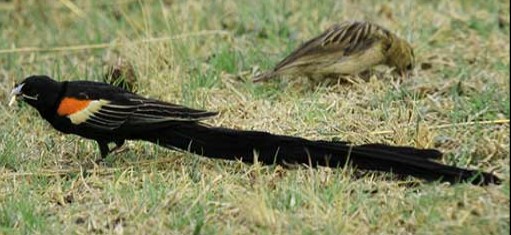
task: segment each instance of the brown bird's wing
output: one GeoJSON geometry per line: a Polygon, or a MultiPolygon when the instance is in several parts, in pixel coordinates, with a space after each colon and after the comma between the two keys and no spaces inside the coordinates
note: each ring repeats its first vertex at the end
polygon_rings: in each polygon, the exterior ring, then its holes
{"type": "Polygon", "coordinates": [[[320,35],[306,42],[288,56],[283,60],[277,64],[273,70],[265,73],[255,78],[254,82],[266,80],[284,71],[288,72],[297,71],[304,67],[317,65],[320,66],[326,66],[330,64],[337,63],[345,57],[365,51],[375,43],[382,40],[391,38],[391,33],[387,30],[377,25],[367,22],[350,21],[338,24],[332,26],[320,35]]]}

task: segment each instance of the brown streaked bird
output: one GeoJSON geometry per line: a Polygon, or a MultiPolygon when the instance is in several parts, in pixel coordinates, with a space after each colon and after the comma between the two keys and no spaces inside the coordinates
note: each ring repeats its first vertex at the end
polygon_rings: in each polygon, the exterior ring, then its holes
{"type": "Polygon", "coordinates": [[[411,45],[405,40],[386,29],[376,24],[363,21],[348,21],[341,24],[337,24],[332,26],[320,35],[306,42],[294,51],[271,70],[263,73],[255,77],[253,81],[258,82],[267,80],[276,76],[287,75],[298,75],[310,77],[323,77],[333,75],[341,75],[356,74],[364,71],[376,65],[382,64],[394,68],[401,76],[405,76],[407,71],[412,70],[414,65],[414,54],[411,45]]]}

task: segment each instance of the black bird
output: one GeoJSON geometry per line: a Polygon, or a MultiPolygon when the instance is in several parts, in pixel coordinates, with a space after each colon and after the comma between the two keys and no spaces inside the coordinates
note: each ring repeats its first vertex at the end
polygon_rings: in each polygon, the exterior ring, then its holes
{"type": "Polygon", "coordinates": [[[305,164],[311,166],[343,167],[348,163],[359,169],[389,172],[400,175],[409,175],[432,181],[440,180],[453,183],[466,182],[482,185],[493,183],[497,184],[502,181],[493,174],[450,166],[433,161],[441,157],[442,153],[433,149],[418,149],[410,147],[392,146],[381,144],[372,144],[354,145],[348,142],[312,140],[257,131],[246,131],[207,126],[202,120],[214,117],[217,113],[193,109],[153,99],[146,98],[110,84],[87,81],[56,81],[47,76],[30,76],[15,86],[11,94],[33,107],[56,129],[67,134],[75,134],[85,138],[94,140],[98,143],[102,159],[110,153],[108,143],[115,143],[118,148],[127,140],[144,140],[172,149],[190,152],[210,158],[236,160],[252,163],[256,160],[264,164],[305,164]]]}

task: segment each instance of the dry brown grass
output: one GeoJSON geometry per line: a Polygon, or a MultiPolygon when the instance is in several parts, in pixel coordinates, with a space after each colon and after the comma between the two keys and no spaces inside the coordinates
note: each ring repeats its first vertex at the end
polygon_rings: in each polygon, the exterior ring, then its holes
{"type": "Polygon", "coordinates": [[[1,136],[0,151],[0,233],[154,233],[177,234],[189,233],[264,234],[440,234],[509,234],[509,122],[509,51],[509,3],[478,1],[331,1],[327,2],[305,1],[156,1],[74,1],[62,0],[43,4],[39,1],[0,1],[0,100],[5,101],[13,82],[31,74],[47,74],[62,80],[102,80],[106,60],[120,56],[134,66],[141,94],[194,107],[220,111],[220,116],[209,123],[233,128],[261,130],[316,139],[340,138],[358,143],[375,142],[437,148],[447,153],[442,162],[495,172],[505,180],[502,186],[477,187],[470,185],[421,184],[411,187],[380,174],[354,177],[351,170],[309,169],[284,170],[280,168],[209,160],[192,155],[169,151],[141,142],[128,142],[129,150],[109,158],[111,166],[94,167],[91,162],[98,154],[95,143],[72,136],[64,136],[54,131],[29,108],[22,106],[14,110],[0,105],[1,136]],[[253,71],[269,68],[302,41],[318,33],[329,25],[346,19],[365,19],[377,22],[411,41],[418,57],[418,68],[409,80],[399,81],[385,73],[366,82],[352,77],[352,82],[317,86],[302,78],[286,78],[260,85],[249,83],[253,71]]]}

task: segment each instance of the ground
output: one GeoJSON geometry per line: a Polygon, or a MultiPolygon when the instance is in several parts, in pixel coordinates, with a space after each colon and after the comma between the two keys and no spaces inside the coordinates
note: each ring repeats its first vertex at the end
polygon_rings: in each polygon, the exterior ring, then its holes
{"type": "Polygon", "coordinates": [[[0,233],[13,234],[125,233],[132,234],[417,234],[509,234],[509,146],[510,89],[509,70],[509,1],[409,1],[351,0],[312,1],[157,0],[73,1],[2,0],[0,7],[0,233]],[[46,74],[60,80],[102,80],[110,64],[119,59],[133,67],[138,94],[202,109],[220,112],[219,117],[207,122],[212,125],[241,129],[261,130],[313,139],[342,139],[357,143],[380,142],[391,144],[436,148],[446,153],[441,161],[447,164],[493,172],[504,179],[503,185],[482,187],[465,184],[455,185],[421,182],[412,186],[408,182],[380,174],[354,174],[353,169],[291,169],[205,159],[194,155],[167,150],[145,142],[129,142],[125,151],[108,157],[106,165],[96,166],[92,163],[100,154],[92,141],[58,133],[42,120],[34,110],[23,104],[7,108],[8,95],[14,83],[31,74],[46,74]],[[410,41],[415,49],[417,65],[412,75],[402,80],[383,69],[365,82],[355,76],[343,81],[315,84],[305,78],[287,77],[255,85],[250,80],[253,75],[272,66],[298,45],[335,23],[351,19],[368,20],[376,22],[410,41]]]}

